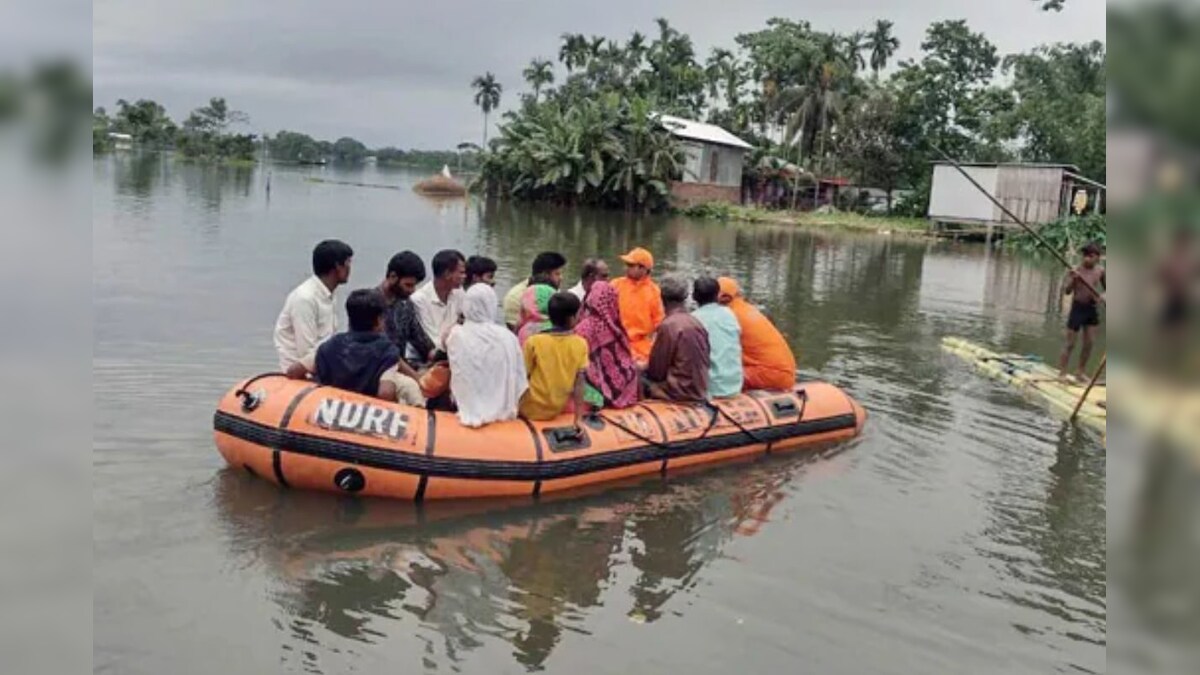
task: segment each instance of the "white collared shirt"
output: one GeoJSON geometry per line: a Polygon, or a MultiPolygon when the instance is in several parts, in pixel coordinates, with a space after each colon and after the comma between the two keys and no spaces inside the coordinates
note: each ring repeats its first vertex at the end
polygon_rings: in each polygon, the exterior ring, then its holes
{"type": "Polygon", "coordinates": [[[581,302],[585,299],[586,292],[584,288],[583,282],[582,280],[568,290],[571,293],[578,297],[581,302]]]}
{"type": "Polygon", "coordinates": [[[438,349],[445,350],[445,337],[451,328],[456,325],[462,313],[464,293],[461,288],[452,289],[445,302],[439,298],[431,280],[418,289],[411,297],[422,327],[438,349]]]}
{"type": "Polygon", "coordinates": [[[274,331],[274,343],[277,350],[281,370],[285,372],[293,364],[311,357],[319,345],[336,332],[336,315],[334,307],[334,295],[315,274],[303,282],[290,292],[278,317],[274,331]]]}

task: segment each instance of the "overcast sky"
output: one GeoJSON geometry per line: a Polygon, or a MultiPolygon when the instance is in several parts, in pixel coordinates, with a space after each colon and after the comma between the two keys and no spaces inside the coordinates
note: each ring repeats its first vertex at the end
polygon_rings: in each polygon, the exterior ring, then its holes
{"type": "Polygon", "coordinates": [[[935,20],[966,18],[973,30],[984,32],[1005,53],[1023,51],[1042,43],[1105,40],[1106,8],[1102,0],[1068,0],[1066,11],[1044,13],[1030,0],[820,0],[448,0],[416,2],[409,0],[96,0],[93,6],[94,103],[111,107],[117,98],[151,98],[163,103],[177,120],[212,96],[224,96],[232,106],[249,114],[254,133],[294,130],[331,140],[347,134],[375,147],[446,149],[464,140],[479,141],[482,121],[469,85],[474,76],[492,70],[504,87],[502,110],[511,106],[525,87],[519,73],[532,56],[555,58],[563,31],[625,38],[633,29],[655,35],[654,17],[663,16],[695,41],[701,60],[714,45],[732,47],[735,34],[760,29],[771,16],[808,20],[818,29],[845,31],[869,28],[878,17],[892,20],[902,44],[899,58],[916,56],[926,25],[935,20]]]}

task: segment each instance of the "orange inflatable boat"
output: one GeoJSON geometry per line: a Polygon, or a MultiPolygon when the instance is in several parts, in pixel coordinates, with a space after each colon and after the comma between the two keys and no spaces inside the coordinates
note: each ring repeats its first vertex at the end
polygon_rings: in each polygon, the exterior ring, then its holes
{"type": "Polygon", "coordinates": [[[396,404],[271,373],[242,382],[223,397],[213,418],[217,448],[228,463],[283,486],[411,500],[531,496],[737,458],[808,448],[852,438],[862,431],[866,412],[843,391],[825,382],[800,382],[789,392],[752,392],[710,404],[643,403],[623,410],[606,410],[586,419],[581,433],[574,433],[569,415],[550,422],[511,421],[474,429],[463,427],[454,415],[396,404]]]}

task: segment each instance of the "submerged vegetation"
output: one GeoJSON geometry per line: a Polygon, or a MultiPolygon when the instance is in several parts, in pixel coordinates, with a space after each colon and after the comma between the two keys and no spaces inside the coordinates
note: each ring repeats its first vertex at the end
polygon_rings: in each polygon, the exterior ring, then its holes
{"type": "MultiPolygon", "coordinates": [[[[755,146],[755,157],[767,156],[795,165],[811,176],[838,176],[886,191],[927,187],[937,147],[964,161],[1051,161],[1078,165],[1085,176],[1105,181],[1105,51],[1102,43],[1044,45],[1026,53],[1001,56],[992,42],[960,20],[928,25],[918,58],[892,64],[900,44],[889,21],[880,20],[864,31],[841,33],[818,30],[807,22],[774,17],[760,30],[734,36],[732,46],[714,48],[707,56],[697,53],[691,38],[660,18],[652,38],[637,31],[622,39],[564,33],[557,56],[560,72],[546,56],[533,58],[523,74],[529,89],[504,117],[483,161],[483,183],[515,198],[654,209],[665,204],[666,185],[682,176],[679,150],[654,122],[634,122],[637,115],[671,114],[721,125],[755,146]]],[[[500,86],[489,73],[474,82],[477,101],[487,115],[499,105],[500,86]],[[481,84],[497,96],[480,98],[481,84]]],[[[924,196],[913,196],[904,207],[913,216],[922,210],[924,196]]]]}

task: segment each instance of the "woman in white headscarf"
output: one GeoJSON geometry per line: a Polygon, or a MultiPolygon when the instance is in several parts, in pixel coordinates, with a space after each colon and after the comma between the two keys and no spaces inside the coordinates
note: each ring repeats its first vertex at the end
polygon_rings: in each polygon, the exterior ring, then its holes
{"type": "Polygon", "coordinates": [[[450,388],[458,406],[458,416],[462,424],[469,427],[479,427],[492,422],[516,419],[520,398],[528,387],[527,375],[522,352],[517,337],[504,326],[496,322],[498,301],[494,290],[489,284],[474,284],[466,292],[463,305],[463,324],[453,327],[445,340],[451,375],[450,388]]]}

